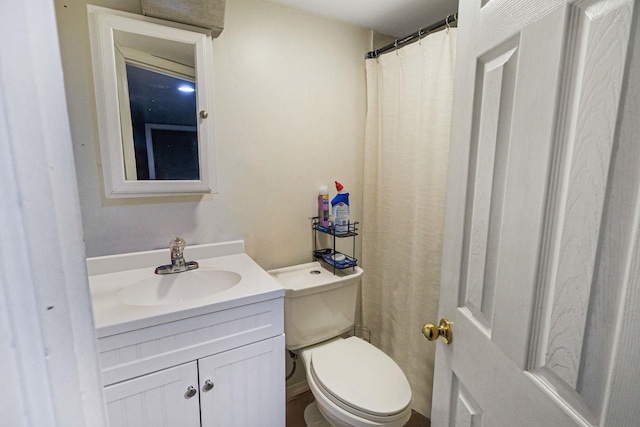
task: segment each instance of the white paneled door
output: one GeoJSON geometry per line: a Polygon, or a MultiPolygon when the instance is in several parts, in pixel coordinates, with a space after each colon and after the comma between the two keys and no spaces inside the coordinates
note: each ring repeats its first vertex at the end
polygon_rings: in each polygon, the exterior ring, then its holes
{"type": "Polygon", "coordinates": [[[636,336],[640,330],[640,196],[640,58],[639,5],[633,0],[461,0],[458,46],[439,314],[453,322],[452,344],[437,343],[432,420],[433,426],[623,426],[640,424],[640,347],[636,336]]]}

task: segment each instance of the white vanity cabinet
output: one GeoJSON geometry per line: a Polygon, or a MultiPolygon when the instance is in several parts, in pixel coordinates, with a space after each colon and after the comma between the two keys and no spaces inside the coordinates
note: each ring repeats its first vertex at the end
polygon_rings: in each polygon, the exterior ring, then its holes
{"type": "Polygon", "coordinates": [[[93,258],[87,260],[99,357],[110,427],[152,426],[157,427],[249,427],[283,427],[285,423],[284,289],[244,252],[244,241],[226,242],[185,247],[185,258],[198,261],[199,269],[160,277],[154,274],[154,268],[169,260],[167,251],[158,250],[93,258]],[[216,271],[232,272],[241,279],[230,287],[218,289],[215,285],[216,271]],[[214,292],[203,295],[195,291],[204,287],[189,287],[188,277],[194,277],[214,292]],[[130,300],[130,292],[138,292],[138,299],[130,300]],[[181,286],[185,287],[174,295],[169,292],[181,286]]]}
{"type": "Polygon", "coordinates": [[[273,391],[283,386],[282,366],[284,343],[284,336],[279,336],[201,359],[105,387],[105,391],[110,427],[125,427],[138,425],[195,427],[234,426],[284,426],[283,404],[278,393],[273,391]]]}
{"type": "Polygon", "coordinates": [[[284,356],[285,346],[282,324],[283,298],[278,298],[256,303],[100,338],[98,342],[110,427],[127,427],[141,425],[177,427],[285,426],[285,381],[284,356]]]}

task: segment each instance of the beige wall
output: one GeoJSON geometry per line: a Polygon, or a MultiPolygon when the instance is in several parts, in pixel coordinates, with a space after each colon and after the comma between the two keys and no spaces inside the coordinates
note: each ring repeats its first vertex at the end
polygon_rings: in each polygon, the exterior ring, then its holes
{"type": "Polygon", "coordinates": [[[387,45],[394,43],[396,39],[395,37],[376,32],[372,32],[372,50],[379,49],[387,45]]]}
{"type": "MultiPolygon", "coordinates": [[[[258,0],[228,0],[224,32],[213,41],[215,96],[215,118],[218,165],[219,194],[200,197],[178,197],[116,201],[105,199],[99,162],[97,126],[85,1],[55,1],[78,180],[87,257],[167,247],[169,240],[178,234],[192,244],[244,239],[248,253],[265,269],[311,261],[312,239],[308,218],[316,214],[318,186],[331,184],[339,179],[351,193],[352,219],[361,218],[362,164],[366,94],[363,58],[371,43],[371,31],[258,0]]],[[[99,0],[90,3],[140,14],[139,0],[99,0]]]]}

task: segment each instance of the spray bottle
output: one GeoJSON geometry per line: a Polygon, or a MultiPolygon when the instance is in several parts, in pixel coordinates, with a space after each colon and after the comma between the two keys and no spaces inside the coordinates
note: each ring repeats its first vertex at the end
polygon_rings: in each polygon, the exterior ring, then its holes
{"type": "Polygon", "coordinates": [[[328,228],[330,224],[329,223],[329,195],[327,186],[321,186],[319,190],[318,201],[318,224],[319,226],[328,228]]]}
{"type": "Polygon", "coordinates": [[[344,190],[344,186],[336,180],[335,183],[338,194],[331,200],[332,210],[332,216],[335,235],[348,233],[350,228],[350,217],[349,194],[344,190]]]}

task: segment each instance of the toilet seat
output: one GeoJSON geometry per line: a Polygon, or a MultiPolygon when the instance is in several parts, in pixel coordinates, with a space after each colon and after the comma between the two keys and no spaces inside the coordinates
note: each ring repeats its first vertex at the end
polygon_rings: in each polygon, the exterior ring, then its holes
{"type": "Polygon", "coordinates": [[[404,374],[395,362],[384,353],[372,345],[356,337],[341,339],[319,346],[310,354],[308,370],[320,392],[333,403],[344,410],[359,417],[376,422],[389,422],[406,416],[411,400],[411,391],[410,386],[404,374]]]}

